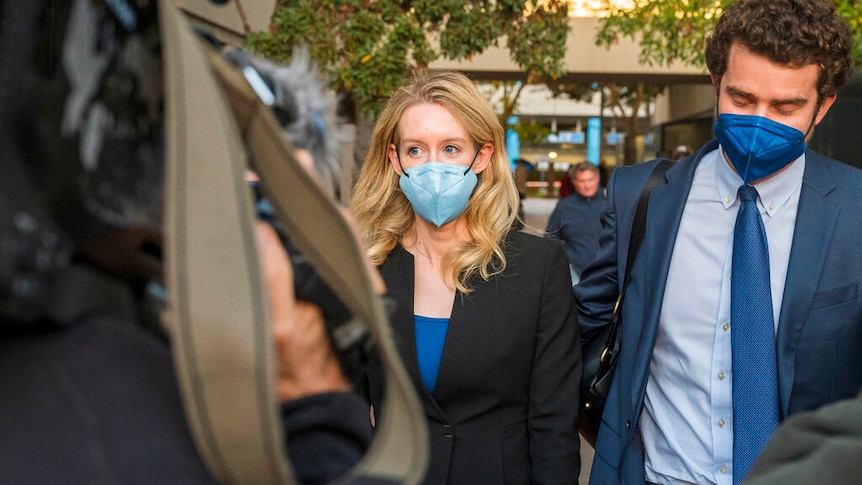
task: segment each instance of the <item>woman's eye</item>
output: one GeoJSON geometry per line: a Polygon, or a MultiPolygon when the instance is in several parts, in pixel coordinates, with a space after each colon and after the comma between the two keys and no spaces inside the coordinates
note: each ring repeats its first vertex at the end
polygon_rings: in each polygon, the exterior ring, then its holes
{"type": "Polygon", "coordinates": [[[457,153],[457,148],[451,145],[444,147],[445,154],[446,153],[451,155],[457,153]]]}
{"type": "Polygon", "coordinates": [[[418,155],[419,151],[419,149],[415,147],[410,147],[412,148],[408,148],[407,153],[408,155],[413,156],[414,156],[418,155]]]}

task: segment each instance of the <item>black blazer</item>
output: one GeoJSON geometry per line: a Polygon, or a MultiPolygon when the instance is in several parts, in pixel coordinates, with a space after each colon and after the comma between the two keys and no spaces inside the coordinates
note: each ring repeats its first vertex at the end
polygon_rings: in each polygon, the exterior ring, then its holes
{"type": "MultiPolygon", "coordinates": [[[[581,353],[576,313],[567,260],[558,243],[519,232],[509,234],[505,248],[507,263],[505,271],[487,281],[477,278],[470,283],[474,291],[466,295],[457,291],[434,392],[429,394],[422,383],[417,361],[413,316],[414,270],[413,256],[399,245],[379,268],[390,294],[397,298],[398,308],[391,323],[395,342],[423,406],[429,428],[431,457],[426,483],[478,484],[577,483],[580,468],[579,439],[576,425],[581,371],[581,353]]],[[[370,395],[377,417],[386,412],[381,403],[383,377],[381,368],[372,368],[368,376],[370,395]]]]}

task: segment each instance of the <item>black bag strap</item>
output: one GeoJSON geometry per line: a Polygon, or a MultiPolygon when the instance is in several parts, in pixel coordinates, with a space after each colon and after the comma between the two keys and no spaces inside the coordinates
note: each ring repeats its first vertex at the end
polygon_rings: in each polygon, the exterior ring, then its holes
{"type": "Polygon", "coordinates": [[[663,184],[665,180],[664,176],[666,172],[674,163],[672,160],[664,159],[657,163],[643,188],[635,214],[631,233],[625,272],[624,284],[622,289],[620,299],[625,292],[631,275],[631,271],[634,262],[638,254],[641,243],[645,234],[647,213],[649,202],[649,196],[652,188],[657,185],[663,184]]]}
{"type": "Polygon", "coordinates": [[[600,365],[604,365],[610,361],[609,357],[616,351],[618,330],[620,323],[619,313],[631,276],[631,270],[638,254],[646,229],[646,219],[651,189],[655,186],[665,183],[665,172],[675,163],[667,159],[662,159],[655,166],[644,186],[639,199],[632,226],[623,285],[614,308],[614,315],[612,319],[607,341],[600,358],[600,365]]]}

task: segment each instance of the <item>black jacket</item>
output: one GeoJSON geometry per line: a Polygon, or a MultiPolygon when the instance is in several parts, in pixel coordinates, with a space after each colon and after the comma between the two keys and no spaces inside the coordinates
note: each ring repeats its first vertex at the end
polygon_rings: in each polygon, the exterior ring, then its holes
{"type": "MultiPolygon", "coordinates": [[[[113,312],[88,313],[63,326],[17,322],[0,316],[0,447],[0,484],[216,484],[196,450],[186,421],[169,346],[136,319],[119,316],[121,303],[111,302],[113,312]]],[[[281,405],[288,454],[293,462],[295,474],[301,483],[325,483],[352,467],[361,457],[371,438],[367,400],[350,393],[334,393],[311,396],[281,405]]]]}
{"type": "MultiPolygon", "coordinates": [[[[388,289],[399,305],[392,322],[394,339],[423,406],[429,428],[431,457],[426,483],[476,484],[577,483],[580,468],[578,431],[576,426],[581,368],[579,334],[567,261],[559,244],[519,232],[512,232],[505,249],[508,264],[504,272],[486,282],[477,277],[470,285],[475,290],[467,295],[457,292],[433,395],[422,384],[417,361],[413,317],[414,268],[412,255],[398,246],[380,268],[388,289]]],[[[368,374],[372,401],[378,417],[386,412],[382,402],[382,371],[377,367],[368,374]]]]}

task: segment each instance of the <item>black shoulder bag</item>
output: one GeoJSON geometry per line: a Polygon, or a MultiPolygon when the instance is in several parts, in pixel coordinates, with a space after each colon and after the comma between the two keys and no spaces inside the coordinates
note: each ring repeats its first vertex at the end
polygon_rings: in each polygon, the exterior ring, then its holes
{"type": "Polygon", "coordinates": [[[581,382],[581,397],[579,417],[579,432],[594,448],[604,409],[618,361],[621,337],[620,331],[622,302],[629,282],[632,268],[645,232],[646,218],[651,188],[664,182],[664,174],[673,163],[669,160],[662,160],[654,168],[642,191],[634,218],[629,246],[623,286],[614,308],[612,320],[597,336],[583,344],[582,352],[583,358],[583,374],[581,382]]]}

